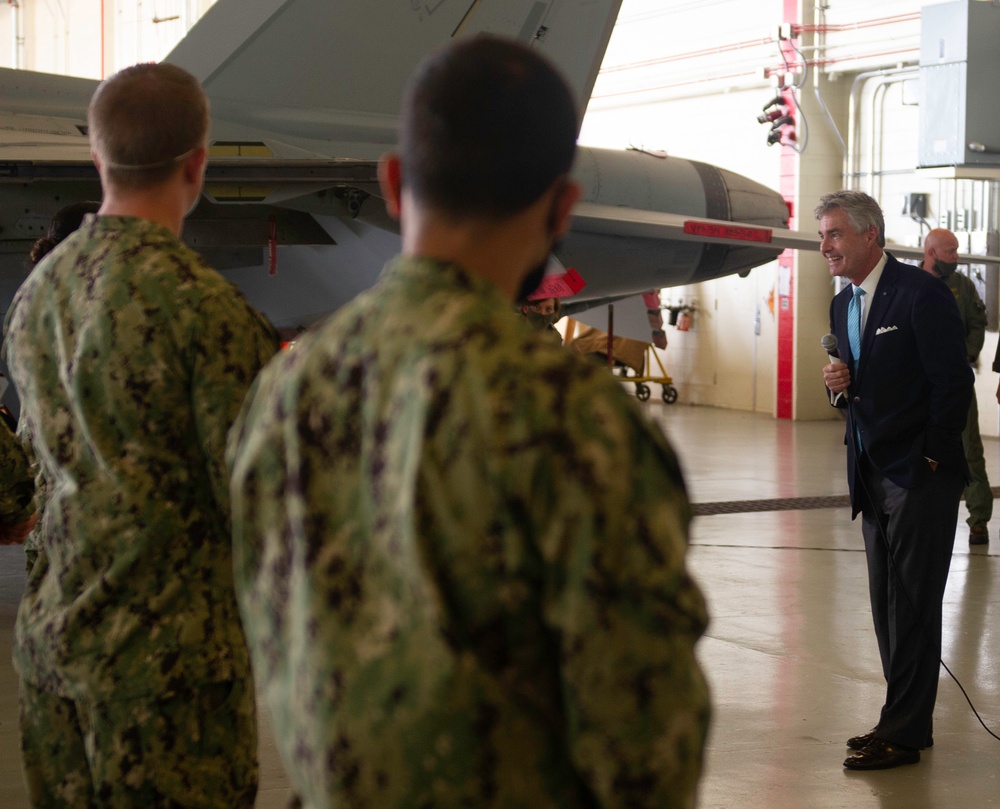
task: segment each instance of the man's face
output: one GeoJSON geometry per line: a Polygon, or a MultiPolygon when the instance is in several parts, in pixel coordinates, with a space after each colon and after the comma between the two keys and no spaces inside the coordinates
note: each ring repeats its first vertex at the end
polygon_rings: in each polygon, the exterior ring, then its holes
{"type": "Polygon", "coordinates": [[[840,276],[857,283],[864,279],[877,262],[873,258],[873,248],[878,241],[875,226],[860,234],[856,233],[849,221],[846,213],[841,208],[834,208],[822,216],[819,221],[820,249],[821,253],[827,261],[831,276],[840,276]]]}
{"type": "Polygon", "coordinates": [[[556,303],[554,298],[548,298],[535,301],[532,301],[527,304],[528,309],[536,313],[546,317],[550,317],[555,314],[556,308],[556,303]]]}
{"type": "Polygon", "coordinates": [[[933,251],[933,259],[949,264],[957,264],[959,255],[959,243],[957,237],[949,234],[945,234],[941,236],[937,245],[933,251]]]}

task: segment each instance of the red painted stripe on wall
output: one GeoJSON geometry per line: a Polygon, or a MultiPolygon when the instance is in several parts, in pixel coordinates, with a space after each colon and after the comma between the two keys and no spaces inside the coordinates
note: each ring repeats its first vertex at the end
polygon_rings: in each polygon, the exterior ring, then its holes
{"type": "MultiPolygon", "coordinates": [[[[776,398],[776,417],[782,419],[791,419],[794,414],[794,386],[795,260],[794,254],[786,250],[779,258],[779,285],[777,327],[776,398]]],[[[780,192],[792,211],[797,185],[799,166],[798,155],[791,146],[782,145],[780,192]]],[[[795,25],[800,24],[799,0],[784,0],[783,11],[783,22],[795,25]]],[[[796,54],[789,48],[790,62],[796,58],[796,54]]],[[[789,221],[789,227],[795,228],[795,221],[789,221]]]]}

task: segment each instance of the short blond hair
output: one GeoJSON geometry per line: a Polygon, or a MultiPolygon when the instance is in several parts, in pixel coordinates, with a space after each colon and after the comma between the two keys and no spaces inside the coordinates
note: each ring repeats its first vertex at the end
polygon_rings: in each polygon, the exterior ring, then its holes
{"type": "Polygon", "coordinates": [[[106,180],[117,187],[140,188],[158,185],[174,174],[184,157],[206,144],[210,125],[209,102],[198,80],[185,70],[175,65],[148,63],[125,68],[102,82],[95,92],[88,109],[89,135],[92,147],[103,165],[106,180]]]}

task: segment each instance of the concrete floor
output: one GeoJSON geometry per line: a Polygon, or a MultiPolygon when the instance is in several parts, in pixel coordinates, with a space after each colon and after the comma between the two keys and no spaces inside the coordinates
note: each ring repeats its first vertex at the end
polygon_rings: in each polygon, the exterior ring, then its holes
{"type": "MultiPolygon", "coordinates": [[[[943,672],[935,721],[935,748],[925,752],[920,764],[886,772],[856,773],[843,770],[846,737],[868,730],[877,720],[884,689],[869,612],[860,528],[843,505],[833,508],[730,513],[696,517],[689,560],[709,599],[713,623],[698,648],[713,689],[715,715],[699,804],[706,809],[770,809],[774,807],[821,809],[940,809],[1000,806],[1000,744],[981,727],[955,683],[943,672]]],[[[649,413],[662,424],[681,457],[693,503],[824,497],[846,494],[841,422],[789,423],[754,414],[649,402],[649,413]]],[[[969,549],[963,505],[945,605],[944,661],[960,680],[988,726],[1000,734],[1000,535],[1000,509],[993,523],[991,545],[969,549]]],[[[16,718],[16,681],[9,662],[13,618],[23,582],[21,549],[0,547],[0,808],[21,809],[27,806],[18,769],[16,718]]],[[[266,725],[261,742],[262,780],[258,808],[284,807],[291,793],[266,725]]],[[[997,439],[985,439],[988,469],[1000,477],[997,439]]]]}

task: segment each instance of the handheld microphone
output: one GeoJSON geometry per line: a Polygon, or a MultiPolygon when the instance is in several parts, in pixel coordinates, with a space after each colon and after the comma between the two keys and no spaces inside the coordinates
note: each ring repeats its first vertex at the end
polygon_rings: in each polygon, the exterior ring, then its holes
{"type": "MultiPolygon", "coordinates": [[[[831,363],[841,361],[838,351],[838,341],[836,335],[829,333],[821,337],[821,345],[823,349],[827,354],[828,358],[831,363]]],[[[845,393],[842,391],[836,394],[829,392],[830,400],[831,404],[835,406],[840,399],[845,393]]]]}
{"type": "Polygon", "coordinates": [[[834,334],[830,333],[823,336],[821,340],[821,346],[826,353],[830,362],[840,362],[840,359],[838,351],[838,342],[837,338],[834,334]]]}

